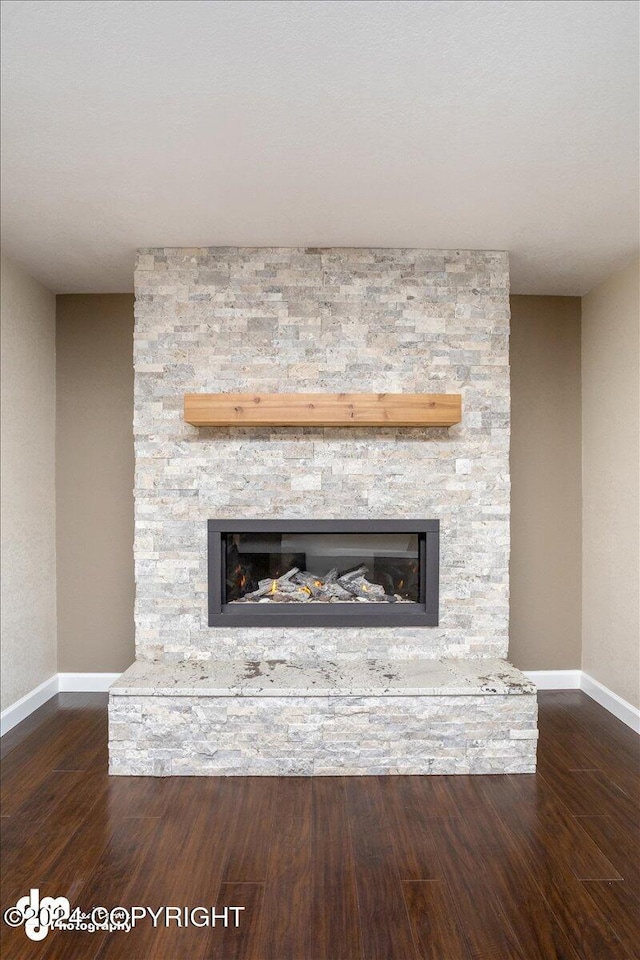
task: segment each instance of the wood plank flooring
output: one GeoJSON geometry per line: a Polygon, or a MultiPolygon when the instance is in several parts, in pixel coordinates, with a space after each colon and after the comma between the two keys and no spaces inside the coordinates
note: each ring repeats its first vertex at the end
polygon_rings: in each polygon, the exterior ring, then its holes
{"type": "Polygon", "coordinates": [[[539,773],[534,776],[307,778],[108,778],[106,694],[63,694],[56,697],[2,739],[2,913],[35,886],[43,896],[65,896],[86,912],[94,906],[171,906],[243,906],[239,927],[153,927],[147,919],[129,933],[52,931],[38,943],[0,921],[2,956],[10,960],[308,960],[636,960],[640,957],[640,757],[638,737],[581,692],[540,693],[539,773]]]}

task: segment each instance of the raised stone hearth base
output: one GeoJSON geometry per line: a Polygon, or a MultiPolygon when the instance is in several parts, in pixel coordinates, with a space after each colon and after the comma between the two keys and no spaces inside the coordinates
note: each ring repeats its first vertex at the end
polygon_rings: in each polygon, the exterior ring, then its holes
{"type": "Polygon", "coordinates": [[[425,660],[345,662],[314,665],[267,661],[217,661],[172,663],[137,661],[110,689],[110,773],[124,775],[325,775],[530,773],[536,771],[537,705],[534,685],[504,660],[425,660]]]}

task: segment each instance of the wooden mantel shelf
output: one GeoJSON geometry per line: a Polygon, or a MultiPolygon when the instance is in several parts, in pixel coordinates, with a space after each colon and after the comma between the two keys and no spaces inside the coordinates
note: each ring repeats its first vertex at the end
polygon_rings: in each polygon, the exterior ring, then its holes
{"type": "Polygon", "coordinates": [[[283,426],[448,427],[461,422],[461,394],[324,394],[241,394],[219,393],[215,394],[184,394],[184,420],[197,427],[223,426],[283,426]]]}

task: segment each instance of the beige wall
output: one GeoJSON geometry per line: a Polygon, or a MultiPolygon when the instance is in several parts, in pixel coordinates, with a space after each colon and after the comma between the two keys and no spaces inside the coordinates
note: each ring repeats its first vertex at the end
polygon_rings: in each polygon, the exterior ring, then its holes
{"type": "Polygon", "coordinates": [[[586,672],[632,704],[640,707],[639,548],[639,334],[639,261],[636,261],[583,297],[582,378],[583,462],[583,631],[582,666],[586,672]]]}
{"type": "MultiPolygon", "coordinates": [[[[58,666],[56,662],[54,447],[55,357],[53,296],[13,264],[2,262],[2,515],[3,583],[2,708],[6,707],[58,670],[67,671],[120,671],[133,662],[133,378],[132,361],[133,297],[125,294],[57,297],[57,466],[58,666]]],[[[511,660],[522,669],[578,668],[582,668],[630,702],[638,703],[639,648],[638,631],[638,269],[637,262],[591,292],[582,302],[582,425],[584,444],[584,510],[581,516],[580,300],[573,298],[512,296],[512,452],[511,660]],[[584,625],[581,638],[581,535],[583,540],[584,625]]]]}
{"type": "MultiPolygon", "coordinates": [[[[58,588],[60,670],[118,671],[133,661],[133,456],[132,441],[133,387],[132,361],[133,297],[95,295],[58,297],[58,588]]],[[[513,297],[511,352],[513,404],[512,461],[513,484],[511,594],[511,659],[524,670],[580,667],[580,300],[575,298],[513,297]]]]}
{"type": "Polygon", "coordinates": [[[516,666],[526,670],[580,668],[581,656],[581,385],[580,355],[581,303],[579,298],[530,296],[511,297],[512,432],[511,437],[512,509],[510,659],[516,666]]]}
{"type": "Polygon", "coordinates": [[[133,295],[73,295],[57,297],[57,495],[58,633],[59,667],[60,671],[115,672],[126,669],[134,660],[133,615],[134,593],[133,549],[133,364],[132,359],[133,295]]]}
{"type": "Polygon", "coordinates": [[[5,709],[56,673],[55,447],[55,296],[4,257],[1,267],[1,456],[2,637],[1,654],[1,708],[5,709]]]}

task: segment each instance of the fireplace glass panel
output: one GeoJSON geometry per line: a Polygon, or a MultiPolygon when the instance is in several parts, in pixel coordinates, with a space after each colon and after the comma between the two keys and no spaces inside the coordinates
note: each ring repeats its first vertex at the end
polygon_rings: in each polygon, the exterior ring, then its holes
{"type": "Polygon", "coordinates": [[[249,532],[225,534],[223,544],[225,566],[224,579],[226,602],[233,604],[258,603],[389,603],[416,604],[420,602],[419,537],[417,533],[325,533],[249,532]]]}

